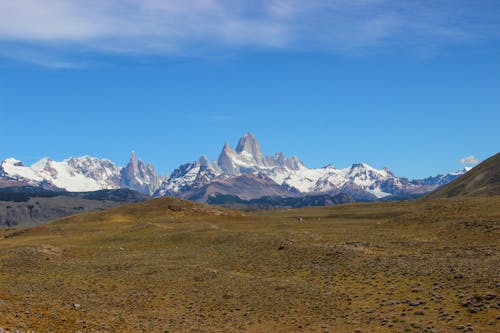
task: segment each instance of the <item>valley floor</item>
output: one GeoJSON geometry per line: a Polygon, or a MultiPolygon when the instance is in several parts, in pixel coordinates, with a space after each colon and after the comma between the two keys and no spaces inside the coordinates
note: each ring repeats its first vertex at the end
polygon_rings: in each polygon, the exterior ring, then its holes
{"type": "Polygon", "coordinates": [[[499,245],[500,223],[500,196],[487,198],[434,200],[393,203],[345,204],[340,206],[251,213],[243,213],[221,210],[165,198],[103,212],[75,216],[33,229],[0,229],[0,327],[11,331],[62,332],[422,332],[500,332],[500,262],[499,245]]]}

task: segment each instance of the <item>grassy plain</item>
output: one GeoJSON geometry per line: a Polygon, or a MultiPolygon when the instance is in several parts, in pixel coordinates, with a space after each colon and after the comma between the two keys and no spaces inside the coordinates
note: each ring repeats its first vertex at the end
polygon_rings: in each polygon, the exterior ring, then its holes
{"type": "Polygon", "coordinates": [[[500,232],[500,196],[478,198],[422,200],[394,203],[372,203],[249,213],[219,209],[170,198],[163,198],[112,209],[104,212],[76,215],[50,224],[29,229],[0,229],[0,327],[13,331],[62,332],[386,332],[498,332],[500,320],[499,304],[500,274],[499,236],[500,232]]]}

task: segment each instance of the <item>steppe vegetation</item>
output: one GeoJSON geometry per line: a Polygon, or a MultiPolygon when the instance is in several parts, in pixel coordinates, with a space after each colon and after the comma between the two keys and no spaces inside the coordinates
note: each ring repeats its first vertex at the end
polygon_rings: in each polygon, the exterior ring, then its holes
{"type": "Polygon", "coordinates": [[[73,216],[50,224],[29,229],[0,229],[0,327],[10,331],[63,332],[389,332],[499,332],[499,307],[500,269],[499,241],[500,225],[500,196],[477,198],[420,200],[395,203],[360,203],[326,207],[249,213],[221,209],[170,198],[162,198],[99,212],[73,216]]]}

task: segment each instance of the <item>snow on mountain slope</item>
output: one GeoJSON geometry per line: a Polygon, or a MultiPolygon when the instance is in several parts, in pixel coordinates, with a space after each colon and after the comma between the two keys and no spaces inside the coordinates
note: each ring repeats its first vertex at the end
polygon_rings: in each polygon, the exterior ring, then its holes
{"type": "Polygon", "coordinates": [[[237,175],[246,173],[261,172],[272,172],[273,169],[277,168],[281,168],[289,170],[299,170],[303,165],[301,161],[294,157],[288,158],[287,159],[283,153],[278,153],[273,156],[264,157],[259,144],[252,133],[248,133],[239,140],[236,150],[233,150],[228,143],[225,144],[218,159],[218,165],[226,175],[237,175]]]}
{"type": "Polygon", "coordinates": [[[4,160],[0,166],[0,179],[19,180],[37,186],[54,186],[71,191],[92,191],[102,189],[129,188],[148,195],[161,196],[167,195],[180,196],[196,193],[198,189],[204,188],[208,192],[223,188],[236,190],[241,184],[245,184],[245,193],[272,193],[263,188],[267,186],[280,189],[277,193],[289,193],[293,195],[308,195],[325,194],[334,195],[343,192],[358,200],[372,200],[393,195],[401,197],[426,193],[446,184],[467,171],[466,169],[457,172],[423,179],[409,180],[403,177],[396,177],[388,168],[378,169],[364,163],[358,163],[346,168],[338,169],[331,165],[320,168],[307,168],[297,157],[286,157],[282,152],[266,157],[262,152],[260,145],[252,133],[248,133],[239,140],[235,150],[226,142],[217,161],[209,162],[204,156],[197,161],[182,165],[173,171],[170,177],[160,178],[152,165],[143,163],[133,154],[126,168],[119,167],[109,160],[90,157],[71,158],[58,162],[45,158],[28,167],[24,166],[20,161],[12,158],[4,160]],[[254,184],[257,188],[249,192],[249,184],[254,184]],[[241,178],[242,174],[251,176],[241,178]],[[215,182],[214,186],[206,186],[215,182]]]}
{"type": "Polygon", "coordinates": [[[43,179],[37,176],[35,171],[28,167],[25,167],[22,162],[16,159],[12,158],[8,158],[4,160],[0,166],[0,175],[6,178],[10,178],[14,180],[31,180],[35,182],[42,181],[43,179]]]}
{"type": "Polygon", "coordinates": [[[201,157],[198,161],[182,165],[173,171],[170,177],[163,182],[158,190],[155,194],[155,196],[175,195],[179,195],[192,189],[200,187],[209,183],[222,174],[222,171],[216,162],[208,162],[205,157],[201,157]]]}
{"type": "Polygon", "coordinates": [[[320,168],[308,168],[298,159],[294,157],[286,158],[282,152],[270,157],[263,156],[259,145],[253,134],[249,133],[241,138],[238,144],[238,148],[234,151],[227,143],[224,147],[219,158],[219,165],[226,174],[233,176],[248,173],[263,173],[272,179],[278,184],[305,194],[336,193],[343,191],[359,199],[367,200],[371,198],[382,198],[395,194],[399,195],[429,192],[447,183],[467,171],[465,169],[454,173],[410,181],[406,178],[396,176],[387,168],[377,169],[365,163],[359,163],[343,169],[338,169],[330,165],[320,168]]]}
{"type": "Polygon", "coordinates": [[[86,156],[76,158],[72,157],[59,162],[53,160],[49,158],[44,158],[29,166],[24,166],[22,162],[12,158],[5,159],[0,166],[0,178],[23,181],[35,186],[47,184],[72,192],[83,192],[107,189],[129,188],[144,194],[151,195],[162,185],[162,179],[151,164],[146,164],[137,158],[133,153],[130,161],[125,168],[117,166],[109,160],[86,156]]]}
{"type": "Polygon", "coordinates": [[[450,174],[422,180],[410,181],[405,178],[395,176],[388,168],[378,169],[364,163],[359,163],[343,169],[338,169],[330,165],[320,168],[307,168],[298,158],[292,157],[286,158],[283,153],[278,153],[272,156],[264,156],[258,143],[252,133],[248,133],[240,139],[235,150],[227,142],[223,148],[216,163],[205,163],[206,167],[202,168],[199,162],[188,163],[177,169],[156,194],[161,195],[181,195],[186,192],[222,178],[226,179],[248,174],[262,174],[268,177],[278,185],[287,188],[295,193],[310,194],[336,194],[342,192],[348,193],[358,200],[371,200],[385,197],[395,194],[399,195],[428,192],[455,178],[455,174],[450,174]]]}
{"type": "Polygon", "coordinates": [[[389,172],[385,170],[377,170],[365,164],[356,164],[348,168],[337,169],[330,165],[322,168],[310,169],[302,166],[297,170],[291,170],[286,168],[274,169],[269,176],[279,184],[287,185],[294,188],[303,193],[327,193],[338,192],[347,185],[354,186],[374,195],[379,198],[390,195],[381,190],[379,186],[382,181],[389,178],[396,178],[389,172]]]}
{"type": "Polygon", "coordinates": [[[464,168],[453,173],[428,177],[423,179],[413,180],[411,182],[416,185],[422,186],[424,185],[428,185],[435,186],[433,185],[441,186],[447,184],[456,178],[464,174],[472,169],[472,167],[464,167],[464,168]]]}
{"type": "Polygon", "coordinates": [[[22,180],[34,185],[37,185],[45,181],[59,188],[74,192],[85,191],[93,191],[103,189],[112,189],[119,188],[119,176],[120,168],[116,167],[115,164],[108,160],[102,160],[95,158],[86,156],[84,157],[67,159],[60,162],[56,162],[49,158],[43,158],[29,167],[24,166],[20,161],[12,158],[8,158],[2,162],[1,167],[4,177],[16,180],[22,180]]]}
{"type": "Polygon", "coordinates": [[[237,175],[249,173],[261,173],[265,174],[277,183],[294,189],[302,193],[324,193],[337,191],[348,184],[353,185],[380,198],[391,194],[381,190],[379,185],[384,180],[390,178],[397,178],[387,169],[378,170],[366,164],[356,164],[346,169],[337,169],[330,165],[323,168],[308,169],[300,160],[294,157],[286,158],[282,152],[270,157],[264,157],[257,141],[251,132],[240,139],[236,150],[233,150],[226,142],[218,159],[218,164],[226,175],[237,175]]]}

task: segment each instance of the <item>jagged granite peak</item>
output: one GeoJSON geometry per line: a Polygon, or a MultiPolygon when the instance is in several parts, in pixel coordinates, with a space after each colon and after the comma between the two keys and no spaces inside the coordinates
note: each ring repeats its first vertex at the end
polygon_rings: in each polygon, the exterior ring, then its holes
{"type": "Polygon", "coordinates": [[[225,144],[219,156],[218,163],[219,166],[226,175],[236,175],[248,173],[253,173],[262,171],[267,172],[275,168],[294,170],[298,170],[304,167],[302,162],[295,157],[291,157],[287,158],[282,152],[278,153],[273,156],[264,156],[258,142],[252,133],[248,133],[239,140],[236,150],[233,150],[228,143],[225,144]]]}
{"type": "Polygon", "coordinates": [[[268,161],[272,161],[278,165],[281,166],[285,166],[286,162],[286,158],[284,153],[282,152],[278,152],[280,153],[276,153],[273,157],[268,157],[268,161]]]}
{"type": "Polygon", "coordinates": [[[219,167],[223,170],[224,173],[231,175],[237,173],[238,170],[236,166],[233,161],[235,159],[236,153],[230,146],[229,143],[226,142],[220,154],[218,159],[218,163],[219,167]]]}
{"type": "Polygon", "coordinates": [[[265,165],[269,167],[274,167],[287,168],[293,170],[299,170],[302,166],[303,168],[303,164],[298,158],[294,157],[289,157],[287,158],[284,153],[280,152],[278,153],[277,153],[273,156],[269,156],[265,157],[265,165]]]}
{"type": "Polygon", "coordinates": [[[162,180],[155,169],[150,163],[146,164],[142,161],[137,159],[135,152],[132,152],[130,160],[126,167],[121,170],[120,187],[132,189],[144,194],[151,195],[155,193],[162,184],[162,180]]]}
{"type": "Polygon", "coordinates": [[[208,167],[209,163],[208,158],[207,160],[206,156],[202,155],[199,160],[200,166],[203,167],[208,167]]]}
{"type": "MultiPolygon", "coordinates": [[[[86,156],[68,159],[58,162],[48,158],[44,158],[30,166],[24,166],[21,161],[11,158],[4,160],[0,166],[0,180],[21,182],[36,186],[49,186],[74,192],[106,189],[127,188],[134,189],[142,193],[158,196],[169,195],[186,197],[187,193],[193,194],[202,187],[211,191],[224,188],[237,191],[238,186],[245,184],[246,191],[250,191],[250,185],[275,187],[272,183],[258,182],[258,175],[264,175],[270,179],[282,190],[299,195],[314,195],[346,193],[358,200],[371,200],[394,196],[401,197],[426,193],[446,184],[468,170],[423,179],[411,180],[396,176],[388,168],[376,169],[362,162],[343,169],[338,169],[331,165],[320,168],[308,168],[296,157],[287,157],[282,152],[269,156],[264,156],[258,142],[252,133],[248,133],[239,140],[236,150],[232,149],[229,143],[225,144],[217,161],[210,162],[204,155],[195,162],[184,164],[173,171],[170,177],[159,177],[154,167],[139,160],[134,151],[126,168],[119,167],[109,160],[86,156]],[[230,179],[245,175],[252,176],[239,178],[234,182],[230,179]],[[215,181],[217,185],[206,187],[215,181]]],[[[253,193],[266,193],[265,189],[254,189],[253,193]]]]}
{"type": "Polygon", "coordinates": [[[265,165],[264,159],[259,143],[250,131],[239,140],[236,150],[236,153],[245,158],[250,162],[261,165],[265,165]]]}
{"type": "Polygon", "coordinates": [[[129,163],[130,164],[131,164],[137,167],[138,166],[137,163],[137,157],[135,151],[132,151],[131,153],[131,157],[129,163]]]}
{"type": "Polygon", "coordinates": [[[292,156],[287,158],[285,164],[286,167],[292,170],[298,170],[304,166],[301,160],[297,158],[292,156]]]}

